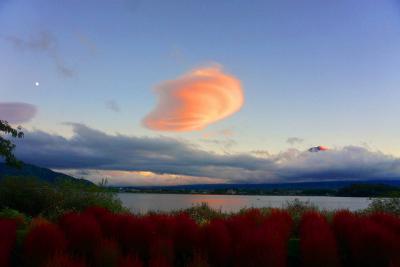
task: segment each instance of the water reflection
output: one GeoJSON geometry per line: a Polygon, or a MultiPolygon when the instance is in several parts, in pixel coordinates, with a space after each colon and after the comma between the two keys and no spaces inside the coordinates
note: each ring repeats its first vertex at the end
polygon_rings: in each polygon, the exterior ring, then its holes
{"type": "Polygon", "coordinates": [[[308,201],[320,208],[327,210],[348,209],[353,211],[366,208],[371,201],[367,198],[333,197],[320,197],[298,196],[248,196],[226,195],[194,195],[172,194],[158,194],[120,193],[119,196],[124,205],[134,212],[144,213],[150,211],[164,211],[166,212],[186,208],[203,203],[207,203],[212,208],[228,212],[233,212],[245,207],[274,207],[279,208],[284,206],[287,201],[291,201],[297,198],[302,201],[308,201]]]}

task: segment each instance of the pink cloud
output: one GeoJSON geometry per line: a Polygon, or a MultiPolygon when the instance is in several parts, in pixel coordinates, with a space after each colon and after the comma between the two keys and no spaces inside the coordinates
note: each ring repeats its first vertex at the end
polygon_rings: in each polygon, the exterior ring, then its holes
{"type": "Polygon", "coordinates": [[[2,102],[4,103],[0,103],[0,120],[5,120],[12,124],[24,123],[29,121],[35,116],[37,112],[37,108],[33,105],[25,103],[11,102],[2,102]]]}
{"type": "Polygon", "coordinates": [[[158,104],[154,110],[143,119],[143,125],[150,129],[160,131],[173,131],[178,132],[198,130],[202,129],[210,124],[225,118],[235,113],[242,107],[244,100],[243,92],[241,84],[239,80],[233,76],[225,73],[220,68],[214,67],[202,68],[194,70],[174,80],[166,81],[156,87],[156,92],[158,95],[158,104]]]}

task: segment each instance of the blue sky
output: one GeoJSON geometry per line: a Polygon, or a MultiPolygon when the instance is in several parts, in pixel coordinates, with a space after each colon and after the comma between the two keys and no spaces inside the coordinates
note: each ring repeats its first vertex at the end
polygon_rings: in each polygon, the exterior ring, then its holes
{"type": "Polygon", "coordinates": [[[397,0],[277,1],[177,1],[92,0],[82,1],[36,0],[2,0],[0,4],[0,102],[22,102],[34,105],[38,111],[31,121],[21,124],[29,131],[41,131],[67,137],[73,136],[73,129],[64,122],[80,123],[108,134],[120,133],[127,136],[158,137],[162,136],[188,142],[205,150],[220,153],[248,153],[255,150],[264,150],[275,155],[293,146],[301,151],[315,145],[324,145],[338,149],[348,146],[358,146],[389,155],[400,156],[400,150],[398,121],[400,92],[400,6],[397,0]],[[165,81],[175,79],[194,69],[219,63],[223,70],[241,81],[244,94],[244,103],[240,111],[199,131],[187,132],[160,132],[145,128],[140,122],[155,107],[157,99],[152,88],[165,81]],[[286,143],[291,136],[304,140],[293,145],[286,143]],[[48,41],[49,46],[39,47],[33,45],[48,41]],[[111,101],[120,111],[108,109],[111,101]],[[16,39],[26,45],[18,46],[16,39]]]}

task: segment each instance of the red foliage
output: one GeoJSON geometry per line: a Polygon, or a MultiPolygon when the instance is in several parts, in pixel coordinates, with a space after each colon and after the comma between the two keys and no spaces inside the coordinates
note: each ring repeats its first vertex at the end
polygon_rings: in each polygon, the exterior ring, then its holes
{"type": "Polygon", "coordinates": [[[57,225],[53,224],[49,222],[41,222],[33,226],[28,233],[25,239],[24,246],[24,252],[25,260],[34,266],[43,266],[46,261],[57,253],[63,253],[66,247],[66,240],[64,235],[57,225]]]}
{"type": "Polygon", "coordinates": [[[272,266],[281,267],[285,266],[286,260],[285,256],[286,252],[282,249],[286,247],[281,236],[267,228],[258,228],[254,229],[245,229],[238,243],[235,244],[234,251],[234,266],[272,266]]]}
{"type": "Polygon", "coordinates": [[[188,259],[193,257],[193,253],[197,250],[200,244],[200,231],[198,226],[194,220],[190,218],[187,214],[180,214],[174,217],[174,225],[175,229],[173,237],[175,250],[175,254],[179,262],[186,262],[188,259]]]}
{"type": "Polygon", "coordinates": [[[272,231],[278,233],[286,243],[289,239],[292,232],[293,222],[291,215],[286,211],[276,210],[272,210],[268,216],[267,217],[264,223],[264,227],[271,229],[272,231]]]}
{"type": "Polygon", "coordinates": [[[155,234],[158,238],[169,238],[173,237],[176,227],[175,222],[176,224],[175,218],[176,217],[164,214],[153,214],[145,217],[144,216],[144,220],[149,221],[152,223],[154,228],[155,234]]]}
{"type": "Polygon", "coordinates": [[[342,210],[344,211],[339,211],[334,214],[332,224],[333,229],[340,246],[344,246],[347,247],[348,245],[348,240],[353,231],[356,230],[355,228],[358,222],[358,219],[356,215],[347,210],[342,210]]]}
{"type": "Polygon", "coordinates": [[[147,260],[149,257],[149,251],[150,245],[155,238],[156,234],[156,229],[153,221],[147,217],[143,217],[141,218],[126,214],[127,215],[118,215],[117,224],[117,228],[116,239],[120,245],[124,253],[138,255],[142,259],[147,260]]]}
{"type": "Polygon", "coordinates": [[[141,260],[137,257],[127,256],[129,257],[126,257],[122,258],[117,266],[120,267],[143,267],[143,264],[141,260]]]}
{"type": "Polygon", "coordinates": [[[205,256],[200,255],[202,254],[195,253],[193,257],[190,262],[186,265],[184,266],[189,267],[208,267],[210,266],[207,261],[205,256]]]}
{"type": "Polygon", "coordinates": [[[19,228],[25,227],[23,226],[27,223],[24,216],[23,215],[19,215],[17,216],[12,218],[12,221],[13,219],[16,223],[18,229],[19,228]]]}
{"type": "Polygon", "coordinates": [[[119,216],[115,215],[111,213],[109,213],[104,215],[98,219],[98,221],[100,225],[104,236],[107,238],[112,239],[117,237],[119,229],[118,228],[118,222],[119,216]]]}
{"type": "Polygon", "coordinates": [[[392,214],[377,212],[378,213],[374,213],[369,216],[370,219],[386,228],[390,229],[393,233],[399,236],[400,236],[400,218],[392,214]]]}
{"type": "Polygon", "coordinates": [[[360,218],[356,230],[350,234],[350,245],[352,260],[352,264],[359,266],[391,266],[400,266],[399,253],[399,238],[388,229],[385,228],[368,218],[360,218]],[[396,265],[392,264],[396,263],[396,265]]]}
{"type": "Polygon", "coordinates": [[[109,239],[115,238],[116,234],[118,230],[117,225],[118,216],[112,213],[108,210],[104,208],[100,207],[90,207],[90,208],[85,209],[84,214],[91,216],[96,219],[102,230],[104,236],[109,239]]]}
{"type": "Polygon", "coordinates": [[[114,267],[117,263],[120,255],[120,251],[119,250],[118,245],[115,241],[111,240],[103,239],[98,245],[94,253],[93,258],[94,266],[110,267],[114,267]]]}
{"type": "Polygon", "coordinates": [[[155,256],[157,257],[152,257],[149,262],[148,267],[173,267],[173,264],[166,258],[162,256],[155,256]]]}
{"type": "Polygon", "coordinates": [[[250,227],[254,227],[258,226],[264,222],[265,218],[266,217],[262,215],[259,209],[254,209],[249,209],[244,212],[233,217],[233,219],[241,221],[246,225],[250,227]]]}
{"type": "Polygon", "coordinates": [[[11,253],[14,247],[16,240],[16,230],[17,226],[15,221],[14,220],[6,219],[0,219],[0,266],[2,266],[6,267],[10,265],[10,261],[11,253]]]}
{"type": "Polygon", "coordinates": [[[86,267],[87,265],[82,261],[76,260],[72,258],[67,255],[63,254],[56,254],[50,259],[49,260],[46,265],[42,265],[40,266],[51,267],[86,267]]]}
{"type": "Polygon", "coordinates": [[[209,262],[211,266],[227,266],[229,263],[232,255],[232,241],[228,230],[225,224],[222,220],[213,220],[208,224],[203,227],[201,232],[202,234],[202,248],[207,256],[209,262]]]}
{"type": "Polygon", "coordinates": [[[150,257],[153,258],[157,258],[155,259],[161,258],[167,262],[168,264],[173,265],[174,261],[174,245],[173,240],[167,238],[163,238],[159,237],[152,242],[150,246],[150,257]]]}
{"type": "MultiPolygon", "coordinates": [[[[68,213],[61,218],[58,226],[42,219],[34,220],[24,242],[24,256],[33,266],[60,267],[102,266],[107,267],[163,267],[176,266],[199,267],[258,266],[281,267],[287,266],[288,242],[292,232],[293,222],[289,213],[281,210],[272,210],[268,215],[264,215],[257,209],[252,209],[244,213],[225,219],[216,219],[201,227],[186,214],[170,215],[149,215],[140,217],[129,214],[114,214],[103,208],[93,207],[81,213],[68,213]],[[71,258],[72,255],[80,257],[81,261],[71,258]]],[[[347,211],[338,211],[333,217],[332,229],[324,216],[316,212],[304,213],[300,223],[300,253],[302,265],[307,267],[322,266],[340,266],[338,247],[339,243],[343,266],[400,266],[400,219],[393,215],[378,213],[366,216],[359,216],[347,211]]],[[[9,266],[10,256],[15,243],[16,225],[13,221],[0,220],[0,266],[9,266]]]]}
{"type": "Polygon", "coordinates": [[[96,220],[92,217],[86,214],[68,213],[63,216],[60,220],[60,225],[64,231],[67,238],[70,250],[81,255],[85,255],[87,256],[92,255],[95,250],[102,239],[102,233],[99,225],[96,220]]]}
{"type": "Polygon", "coordinates": [[[350,212],[343,211],[335,214],[333,221],[336,236],[342,249],[343,260],[346,265],[363,266],[400,266],[400,256],[398,252],[400,249],[400,237],[398,233],[399,228],[398,224],[399,218],[388,214],[378,213],[363,217],[356,216],[350,212]]]}
{"type": "Polygon", "coordinates": [[[234,266],[286,266],[287,244],[289,234],[291,230],[291,220],[287,220],[286,214],[282,213],[271,214],[271,218],[261,215],[259,211],[252,210],[242,215],[235,216],[227,220],[227,225],[232,238],[233,250],[233,259],[232,259],[234,266]],[[274,216],[283,224],[281,225],[272,221],[274,216]]]}
{"type": "Polygon", "coordinates": [[[300,224],[300,248],[302,263],[302,265],[307,267],[332,266],[339,266],[339,261],[335,237],[325,217],[317,212],[308,212],[303,215],[300,224]]]}
{"type": "Polygon", "coordinates": [[[83,213],[87,215],[88,215],[92,216],[98,220],[102,219],[101,218],[110,214],[113,214],[110,211],[102,207],[94,206],[87,208],[83,213]]]}

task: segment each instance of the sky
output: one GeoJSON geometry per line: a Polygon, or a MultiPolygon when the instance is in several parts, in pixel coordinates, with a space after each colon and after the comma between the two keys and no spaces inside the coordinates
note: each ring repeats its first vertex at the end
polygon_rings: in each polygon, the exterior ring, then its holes
{"type": "Polygon", "coordinates": [[[23,127],[26,138],[17,141],[16,153],[22,160],[96,181],[106,177],[111,184],[165,184],[255,182],[288,182],[293,181],[398,178],[400,174],[400,129],[398,122],[400,91],[400,2],[396,0],[352,0],[212,1],[68,0],[0,0],[0,118],[23,127]],[[329,146],[328,152],[308,153],[308,148],[320,145],[329,146]]]}

